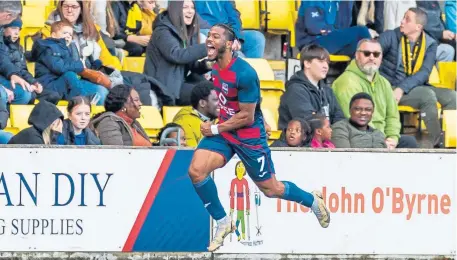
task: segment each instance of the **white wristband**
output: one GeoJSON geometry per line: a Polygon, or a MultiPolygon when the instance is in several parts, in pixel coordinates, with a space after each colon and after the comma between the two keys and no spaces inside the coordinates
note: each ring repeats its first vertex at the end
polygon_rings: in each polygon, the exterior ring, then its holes
{"type": "Polygon", "coordinates": [[[213,135],[218,135],[219,133],[218,126],[217,124],[215,125],[211,125],[211,131],[213,135]]]}

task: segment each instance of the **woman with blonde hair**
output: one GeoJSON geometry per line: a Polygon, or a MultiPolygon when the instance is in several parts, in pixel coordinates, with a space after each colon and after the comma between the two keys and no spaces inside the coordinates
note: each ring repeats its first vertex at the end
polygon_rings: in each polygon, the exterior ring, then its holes
{"type": "Polygon", "coordinates": [[[61,134],[63,125],[62,121],[64,117],[60,110],[53,104],[46,101],[42,100],[34,107],[32,111],[28,120],[28,124],[32,126],[22,130],[16,135],[11,138],[8,144],[45,144],[43,145],[57,144],[57,137],[61,134]]]}

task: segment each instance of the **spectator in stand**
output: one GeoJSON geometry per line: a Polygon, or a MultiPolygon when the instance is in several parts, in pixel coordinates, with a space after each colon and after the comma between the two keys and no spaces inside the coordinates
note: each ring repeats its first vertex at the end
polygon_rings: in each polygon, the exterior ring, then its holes
{"type": "Polygon", "coordinates": [[[353,56],[356,50],[357,42],[362,39],[374,37],[378,35],[375,31],[364,26],[360,26],[350,27],[352,19],[352,13],[353,1],[306,1],[302,0],[298,14],[298,18],[295,25],[296,35],[296,45],[300,50],[307,45],[312,44],[318,44],[324,47],[331,54],[353,56]]]}
{"type": "Polygon", "coordinates": [[[330,126],[330,122],[325,115],[319,114],[314,114],[308,122],[311,128],[312,137],[311,144],[311,148],[327,148],[331,149],[335,148],[334,144],[331,142],[332,136],[332,129],[330,126]]]}
{"type": "Polygon", "coordinates": [[[209,71],[211,67],[206,60],[198,61],[207,56],[206,47],[204,43],[199,43],[199,28],[193,1],[187,0],[169,1],[167,10],[158,15],[154,23],[152,38],[147,48],[144,73],[156,79],[164,84],[168,88],[164,90],[165,94],[173,98],[176,104],[184,106],[190,104],[190,97],[192,89],[197,82],[204,80],[204,77],[196,74],[203,74],[209,71]]]}
{"type": "Polygon", "coordinates": [[[212,121],[218,117],[218,104],[219,100],[213,85],[211,82],[203,81],[192,90],[191,97],[191,107],[185,107],[180,110],[173,119],[173,123],[180,125],[183,129],[186,135],[186,142],[188,147],[197,147],[198,144],[203,137],[200,127],[203,122],[212,121]]]}
{"type": "Polygon", "coordinates": [[[308,147],[310,144],[311,134],[311,130],[309,124],[305,120],[301,119],[293,119],[288,123],[287,128],[282,131],[280,138],[272,143],[271,147],[308,147]]]}
{"type": "MultiPolygon", "coordinates": [[[[217,24],[221,23],[230,25],[233,29],[237,38],[231,48],[235,51],[241,51],[243,55],[247,58],[263,58],[265,47],[265,37],[261,32],[253,30],[242,30],[242,25],[239,12],[236,8],[235,0],[211,0],[209,1],[195,1],[197,12],[203,20],[207,22],[211,27],[217,24]]],[[[200,30],[203,35],[208,35],[209,29],[200,30]]]]}
{"type": "Polygon", "coordinates": [[[126,85],[118,85],[111,89],[110,90],[105,101],[105,112],[95,116],[92,121],[92,125],[101,141],[102,145],[138,146],[143,146],[147,147],[152,146],[148,136],[143,128],[136,119],[140,118],[140,109],[142,105],[138,93],[133,87],[126,85]]]}
{"type": "Polygon", "coordinates": [[[425,12],[418,8],[411,8],[406,13],[399,28],[382,33],[379,38],[383,53],[383,61],[380,68],[380,73],[392,84],[394,91],[394,97],[398,104],[408,106],[419,109],[431,138],[432,146],[437,147],[441,146],[440,141],[441,129],[438,116],[437,101],[441,104],[442,109],[447,110],[456,110],[456,92],[452,90],[434,87],[427,83],[436,60],[437,42],[424,31],[424,27],[427,23],[427,16],[425,12]]]}
{"type": "MultiPolygon", "coordinates": [[[[149,38],[148,43],[153,31],[153,23],[156,17],[159,12],[159,8],[155,0],[139,0],[133,2],[128,12],[126,27],[128,34],[136,35],[141,36],[146,36],[149,38]]],[[[134,48],[129,51],[129,56],[141,56],[145,53],[147,45],[143,46],[143,45],[136,44],[134,48]]]]}
{"type": "Polygon", "coordinates": [[[122,43],[117,47],[121,47],[129,53],[129,56],[141,56],[144,51],[142,50],[148,45],[151,36],[145,35],[136,35],[128,33],[127,22],[129,11],[135,1],[127,1],[107,0],[109,5],[111,5],[114,15],[116,21],[119,26],[119,29],[113,38],[117,43],[122,43]]]}
{"type": "Polygon", "coordinates": [[[304,119],[308,118],[313,114],[320,113],[326,116],[332,124],[344,118],[344,115],[339,105],[331,88],[326,85],[324,81],[328,72],[329,54],[323,47],[313,44],[302,49],[300,60],[303,69],[295,73],[286,84],[286,91],[281,97],[279,109],[279,129],[285,129],[292,118],[299,118],[304,119]]]}
{"type": "Polygon", "coordinates": [[[359,42],[355,58],[349,65],[344,73],[333,82],[333,90],[340,105],[347,119],[351,116],[350,103],[354,95],[361,92],[368,93],[373,98],[374,102],[373,121],[370,117],[370,127],[381,131],[386,137],[385,142],[387,147],[392,148],[417,148],[417,143],[414,137],[410,136],[400,135],[401,126],[399,113],[396,101],[393,94],[391,83],[378,72],[383,58],[382,49],[378,41],[373,39],[364,39],[359,42]]]}
{"type": "Polygon", "coordinates": [[[385,4],[384,9],[384,31],[389,30],[393,30],[399,26],[404,17],[405,12],[407,12],[409,8],[413,8],[416,7],[416,0],[411,0],[391,1],[387,0],[383,3],[385,4]]]}
{"type": "MultiPolygon", "coordinates": [[[[384,134],[380,131],[370,126],[369,127],[375,107],[373,100],[369,94],[361,92],[353,96],[350,102],[350,116],[349,120],[342,120],[332,125],[332,143],[338,148],[385,148],[387,147],[384,134]]],[[[395,146],[389,146],[390,149],[395,148],[395,146]]]]}
{"type": "Polygon", "coordinates": [[[19,76],[19,72],[18,69],[11,61],[8,54],[8,49],[3,40],[4,26],[11,23],[19,16],[22,11],[22,6],[20,1],[0,1],[0,129],[5,129],[9,115],[7,108],[7,103],[20,104],[28,104],[32,98],[31,90],[32,92],[32,86],[19,76]]]}
{"type": "Polygon", "coordinates": [[[159,140],[157,144],[155,145],[160,146],[178,146],[185,147],[187,146],[186,139],[186,134],[184,130],[179,124],[173,123],[169,123],[163,127],[160,131],[158,137],[159,135],[159,140]],[[178,143],[178,131],[174,131],[168,132],[172,128],[179,129],[179,146],[178,143]],[[167,135],[165,137],[164,134],[168,131],[167,135]]]}
{"type": "Polygon", "coordinates": [[[11,138],[8,144],[43,144],[48,145],[53,144],[57,144],[57,137],[61,134],[62,130],[62,120],[64,119],[63,115],[59,109],[53,104],[44,100],[42,100],[34,107],[28,119],[28,124],[32,126],[21,131],[17,134],[11,138]]]}
{"type": "Polygon", "coordinates": [[[105,66],[120,70],[122,66],[118,58],[109,51],[99,32],[100,30],[100,26],[94,24],[94,20],[89,7],[89,1],[63,0],[59,0],[57,3],[57,9],[50,14],[44,27],[40,31],[42,37],[46,38],[51,36],[51,26],[54,22],[63,20],[71,24],[74,30],[73,41],[78,49],[73,52],[79,54],[79,57],[83,57],[81,50],[87,46],[93,46],[93,50],[91,55],[86,58],[93,60],[99,59],[102,63],[105,66]]]}
{"type": "MultiPolygon", "coordinates": [[[[83,72],[86,66],[98,66],[80,60],[79,57],[74,58],[74,54],[73,50],[76,48],[72,42],[73,36],[73,27],[67,21],[59,21],[52,24],[51,29],[51,37],[43,40],[39,38],[34,44],[32,50],[32,59],[36,62],[35,66],[36,76],[38,80],[48,91],[52,91],[58,93],[60,98],[68,100],[76,96],[88,96],[98,101],[99,106],[103,104],[108,91],[104,86],[98,85],[84,79],[80,79],[79,73],[83,72]]],[[[102,64],[99,60],[98,64],[102,64]]],[[[97,64],[97,62],[92,63],[97,64]]]]}
{"type": "Polygon", "coordinates": [[[447,0],[445,3],[445,8],[446,24],[446,28],[455,34],[457,34],[456,15],[457,10],[456,6],[457,4],[455,0],[447,0]]]}
{"type": "Polygon", "coordinates": [[[438,43],[436,58],[436,62],[445,61],[450,61],[454,60],[455,53],[456,35],[451,31],[445,29],[445,24],[442,18],[442,14],[440,5],[438,0],[432,1],[416,1],[417,7],[422,9],[427,15],[427,22],[424,28],[425,32],[435,39],[438,43]]]}
{"type": "Polygon", "coordinates": [[[60,145],[101,145],[99,138],[95,134],[88,126],[90,121],[91,115],[91,107],[90,100],[86,97],[78,96],[71,99],[68,104],[67,108],[68,114],[68,119],[63,120],[62,134],[58,136],[57,143],[60,145]]]}
{"type": "Polygon", "coordinates": [[[19,38],[20,32],[22,28],[22,20],[19,18],[4,27],[4,44],[8,47],[10,60],[19,70],[19,75],[30,84],[34,92],[36,93],[39,100],[45,100],[55,104],[60,100],[60,96],[57,92],[47,89],[43,89],[43,87],[34,77],[28,70],[23,48],[22,47],[19,42],[19,38]]]}

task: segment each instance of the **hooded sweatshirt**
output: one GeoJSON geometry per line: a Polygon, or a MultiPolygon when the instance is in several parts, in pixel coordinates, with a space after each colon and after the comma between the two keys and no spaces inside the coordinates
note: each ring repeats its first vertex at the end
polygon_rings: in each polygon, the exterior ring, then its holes
{"type": "Polygon", "coordinates": [[[375,128],[385,134],[386,138],[392,138],[398,141],[400,134],[401,124],[397,104],[393,95],[392,87],[388,80],[378,73],[376,73],[371,83],[366,76],[358,67],[354,59],[342,75],[335,80],[332,86],[338,102],[341,106],[345,116],[348,118],[350,117],[350,108],[349,106],[351,98],[356,94],[362,92],[368,93],[372,98],[374,102],[374,111],[370,126],[375,128]]]}
{"type": "MultiPolygon", "coordinates": [[[[42,135],[45,129],[49,127],[55,120],[59,118],[63,120],[63,115],[59,109],[53,104],[46,101],[42,100],[34,107],[32,111],[28,120],[28,124],[32,125],[32,126],[21,131],[16,135],[11,138],[8,144],[44,144],[44,140],[42,135]]],[[[51,143],[55,144],[58,133],[54,132],[53,131],[51,143]]]]}
{"type": "Polygon", "coordinates": [[[287,127],[288,122],[294,118],[299,118],[306,119],[310,117],[314,114],[319,113],[326,115],[332,124],[340,120],[344,119],[344,115],[331,88],[328,87],[322,80],[318,82],[319,88],[313,85],[306,77],[303,70],[296,72],[286,84],[286,92],[281,97],[279,109],[279,122],[278,124],[279,128],[283,129],[287,127]]]}

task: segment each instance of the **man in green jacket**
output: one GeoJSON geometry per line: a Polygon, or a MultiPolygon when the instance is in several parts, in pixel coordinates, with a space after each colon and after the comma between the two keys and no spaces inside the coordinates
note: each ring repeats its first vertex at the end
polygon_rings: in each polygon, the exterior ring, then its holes
{"type": "Polygon", "coordinates": [[[346,69],[344,73],[335,80],[332,87],[338,101],[346,117],[350,118],[349,104],[352,97],[357,93],[364,92],[369,94],[373,98],[375,109],[370,125],[384,133],[386,137],[385,141],[387,148],[417,148],[417,143],[414,137],[410,136],[400,135],[401,124],[397,104],[393,94],[392,87],[388,80],[382,76],[378,72],[382,59],[382,48],[378,41],[373,39],[364,39],[359,42],[355,58],[346,69]]]}

